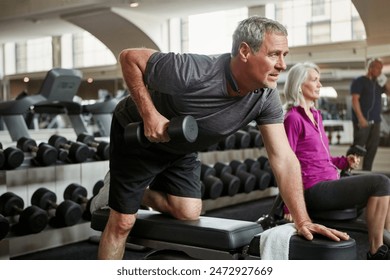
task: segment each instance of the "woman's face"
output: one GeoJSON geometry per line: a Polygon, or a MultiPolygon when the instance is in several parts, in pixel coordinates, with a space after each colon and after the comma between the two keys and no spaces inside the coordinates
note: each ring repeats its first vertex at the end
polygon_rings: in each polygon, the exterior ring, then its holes
{"type": "Polygon", "coordinates": [[[320,77],[319,73],[315,70],[314,69],[310,69],[309,68],[307,77],[305,81],[301,84],[301,88],[303,96],[307,103],[308,102],[313,102],[319,99],[320,95],[320,87],[321,89],[322,85],[320,82],[320,77]]]}

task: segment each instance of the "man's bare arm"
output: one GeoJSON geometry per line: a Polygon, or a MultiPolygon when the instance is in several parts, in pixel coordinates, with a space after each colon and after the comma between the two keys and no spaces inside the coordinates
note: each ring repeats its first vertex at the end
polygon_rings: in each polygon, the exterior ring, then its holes
{"type": "Polygon", "coordinates": [[[145,135],[151,142],[163,142],[170,141],[166,131],[169,121],[157,111],[150,96],[148,89],[144,82],[144,76],[147,63],[151,55],[156,52],[156,50],[148,49],[126,49],[121,52],[119,56],[119,61],[121,65],[123,77],[141,117],[143,119],[145,135]]]}

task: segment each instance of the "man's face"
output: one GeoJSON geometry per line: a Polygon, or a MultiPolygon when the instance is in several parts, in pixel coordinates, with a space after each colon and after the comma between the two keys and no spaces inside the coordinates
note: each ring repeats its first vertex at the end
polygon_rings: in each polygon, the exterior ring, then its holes
{"type": "Polygon", "coordinates": [[[375,78],[376,78],[381,74],[383,66],[381,62],[377,61],[375,61],[370,64],[369,71],[372,77],[375,78]]]}
{"type": "Polygon", "coordinates": [[[248,56],[248,74],[253,81],[257,84],[254,88],[260,88],[265,87],[272,88],[276,88],[278,79],[280,73],[286,69],[285,58],[289,51],[288,46],[288,41],[286,36],[278,34],[272,33],[266,33],[261,47],[257,53],[250,52],[248,56]]]}

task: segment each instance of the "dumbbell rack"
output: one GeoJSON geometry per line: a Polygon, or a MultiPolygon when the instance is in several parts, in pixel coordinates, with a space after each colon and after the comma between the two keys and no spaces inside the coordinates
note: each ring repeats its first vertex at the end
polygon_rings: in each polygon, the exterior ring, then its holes
{"type": "MultiPolygon", "coordinates": [[[[44,187],[49,189],[56,193],[58,203],[63,202],[63,194],[66,187],[72,183],[78,183],[86,187],[88,191],[88,196],[92,196],[92,189],[95,182],[100,179],[103,179],[108,169],[108,161],[92,161],[79,164],[61,164],[45,167],[23,167],[12,170],[0,170],[0,193],[4,193],[10,191],[19,195],[24,201],[26,206],[32,205],[30,203],[32,194],[40,187],[44,187]]],[[[98,234],[90,228],[90,222],[85,221],[81,221],[72,227],[56,228],[48,227],[40,233],[20,236],[15,236],[10,233],[7,237],[0,241],[0,259],[9,259],[13,257],[60,246],[81,241],[88,239],[92,235],[98,234]]]]}
{"type": "MultiPolygon", "coordinates": [[[[220,197],[216,199],[208,199],[202,201],[202,213],[212,210],[246,202],[252,201],[271,196],[274,196],[278,194],[278,188],[273,187],[262,190],[255,190],[248,193],[239,193],[233,196],[234,197],[226,196],[220,197]]],[[[221,151],[204,152],[199,154],[200,161],[205,164],[212,165],[216,162],[222,162],[227,163],[234,159],[243,160],[247,158],[251,158],[255,159],[261,156],[267,156],[265,149],[251,148],[246,149],[242,149],[221,151]]]]}

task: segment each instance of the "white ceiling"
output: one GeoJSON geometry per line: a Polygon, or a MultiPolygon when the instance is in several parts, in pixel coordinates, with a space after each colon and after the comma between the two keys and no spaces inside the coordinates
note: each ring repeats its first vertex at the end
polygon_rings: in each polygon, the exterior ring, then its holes
{"type": "MultiPolygon", "coordinates": [[[[52,0],[0,0],[0,43],[19,41],[46,36],[60,35],[65,33],[74,32],[82,29],[62,19],[61,17],[68,14],[82,13],[91,10],[106,7],[116,7],[130,9],[129,4],[130,0],[113,0],[109,1],[97,0],[83,0],[79,1],[73,0],[64,1],[52,0]]],[[[254,6],[264,4],[267,0],[204,0],[140,0],[139,6],[131,11],[162,19],[173,17],[177,17],[199,13],[250,6],[254,6]]],[[[104,25],[104,18],[102,22],[104,25]]]]}

